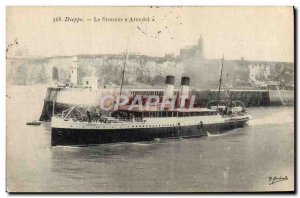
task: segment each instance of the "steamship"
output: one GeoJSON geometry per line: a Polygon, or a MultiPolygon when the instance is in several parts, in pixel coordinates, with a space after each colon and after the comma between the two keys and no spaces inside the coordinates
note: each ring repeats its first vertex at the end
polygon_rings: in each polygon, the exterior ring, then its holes
{"type": "MultiPolygon", "coordinates": [[[[217,100],[209,102],[207,108],[199,108],[195,107],[189,108],[185,105],[180,107],[176,104],[174,109],[167,105],[161,109],[161,104],[151,106],[147,108],[142,104],[142,109],[137,107],[129,108],[129,105],[124,105],[107,115],[102,115],[98,114],[94,116],[89,112],[82,116],[78,116],[78,112],[74,107],[57,115],[53,115],[51,123],[51,146],[64,145],[80,145],[84,146],[108,143],[150,141],[162,138],[185,138],[205,136],[209,134],[219,133],[223,133],[238,127],[243,127],[251,117],[247,112],[242,102],[238,101],[221,101],[217,100]]],[[[189,90],[190,78],[186,77],[182,77],[181,84],[179,92],[174,92],[175,76],[167,76],[165,82],[164,95],[170,102],[175,98],[176,103],[181,103],[180,98],[189,95],[189,90]]],[[[182,103],[189,104],[189,96],[187,100],[182,103]]],[[[122,94],[122,86],[119,94],[122,94]]]]}

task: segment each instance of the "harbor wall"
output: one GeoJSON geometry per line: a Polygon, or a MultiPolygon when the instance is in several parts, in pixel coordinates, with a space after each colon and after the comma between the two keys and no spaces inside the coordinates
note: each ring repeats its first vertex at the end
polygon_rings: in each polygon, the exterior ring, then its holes
{"type": "MultiPolygon", "coordinates": [[[[224,100],[228,99],[233,100],[238,100],[242,101],[245,105],[247,107],[269,106],[271,105],[270,100],[270,98],[268,90],[240,90],[226,91],[222,90],[224,91],[220,91],[220,100],[224,100]]],[[[216,90],[208,90],[206,91],[193,91],[192,95],[193,94],[196,95],[197,100],[196,101],[196,105],[202,107],[206,107],[206,105],[209,101],[218,99],[218,91],[216,90]]]]}
{"type": "Polygon", "coordinates": [[[269,90],[270,105],[275,106],[275,105],[279,106],[286,105],[294,105],[294,98],[295,94],[294,90],[269,90]]]}

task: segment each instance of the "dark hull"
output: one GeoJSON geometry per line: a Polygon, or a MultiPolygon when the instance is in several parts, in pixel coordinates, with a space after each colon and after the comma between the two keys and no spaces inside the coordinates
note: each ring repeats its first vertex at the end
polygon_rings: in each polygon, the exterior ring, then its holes
{"type": "Polygon", "coordinates": [[[39,122],[27,122],[26,125],[37,126],[42,124],[39,122]]]}
{"type": "Polygon", "coordinates": [[[231,122],[219,124],[207,125],[201,126],[201,125],[161,128],[151,128],[121,129],[104,130],[88,129],[80,129],[52,128],[51,133],[51,146],[64,145],[90,145],[110,143],[125,142],[151,141],[157,138],[177,138],[181,137],[185,138],[190,137],[195,137],[206,136],[207,132],[212,133],[221,133],[235,128],[242,127],[246,123],[245,119],[244,121],[231,122]]]}

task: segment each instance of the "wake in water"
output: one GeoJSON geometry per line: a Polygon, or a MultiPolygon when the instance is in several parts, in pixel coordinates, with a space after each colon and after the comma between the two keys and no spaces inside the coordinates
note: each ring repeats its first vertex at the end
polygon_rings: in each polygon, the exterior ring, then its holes
{"type": "Polygon", "coordinates": [[[289,108],[285,109],[283,108],[279,108],[279,110],[275,112],[271,112],[265,116],[264,117],[256,118],[255,119],[255,114],[253,114],[253,119],[248,122],[248,125],[252,125],[251,126],[255,125],[274,124],[279,124],[294,123],[294,111],[289,108]]]}
{"type": "Polygon", "coordinates": [[[59,150],[70,151],[77,151],[79,149],[83,148],[83,146],[75,146],[77,145],[73,146],[63,146],[59,145],[57,146],[51,146],[51,149],[59,150]]]}
{"type": "Polygon", "coordinates": [[[228,134],[224,133],[212,134],[208,132],[207,131],[207,136],[209,137],[213,137],[224,136],[228,134]]]}
{"type": "Polygon", "coordinates": [[[207,136],[210,137],[219,137],[231,135],[235,134],[239,131],[240,131],[241,128],[237,128],[229,131],[226,131],[222,133],[220,133],[212,134],[207,131],[207,136]]]}
{"type": "Polygon", "coordinates": [[[145,143],[147,142],[137,142],[133,143],[129,143],[131,144],[139,146],[149,146],[154,142],[145,143]]]}

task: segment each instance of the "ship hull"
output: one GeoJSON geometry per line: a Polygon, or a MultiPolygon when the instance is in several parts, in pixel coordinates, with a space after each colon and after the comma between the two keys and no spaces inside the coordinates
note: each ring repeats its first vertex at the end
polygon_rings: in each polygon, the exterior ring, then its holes
{"type": "Polygon", "coordinates": [[[152,141],[158,138],[187,138],[196,137],[207,136],[208,133],[212,134],[219,133],[223,133],[230,130],[244,126],[248,120],[248,119],[241,120],[230,122],[215,124],[200,125],[184,126],[166,127],[160,128],[145,128],[123,129],[111,129],[107,130],[99,129],[83,129],[57,128],[53,127],[51,130],[51,146],[66,145],[64,146],[71,145],[84,146],[101,144],[123,142],[133,142],[148,141],[152,141]]]}

